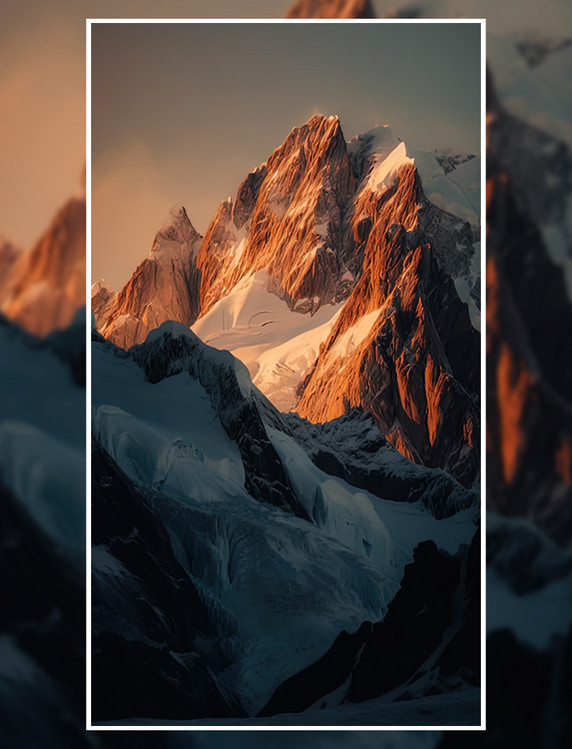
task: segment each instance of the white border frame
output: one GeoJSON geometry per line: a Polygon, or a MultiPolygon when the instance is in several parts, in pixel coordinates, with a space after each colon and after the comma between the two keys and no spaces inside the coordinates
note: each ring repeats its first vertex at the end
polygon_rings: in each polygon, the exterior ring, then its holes
{"type": "Polygon", "coordinates": [[[106,18],[86,18],[86,281],[87,314],[86,319],[86,365],[88,375],[86,379],[86,730],[103,731],[345,731],[486,731],[486,440],[486,292],[481,294],[481,458],[481,566],[481,722],[479,726],[363,726],[239,725],[223,725],[209,726],[200,724],[154,725],[137,724],[129,725],[93,725],[91,711],[92,652],[91,645],[91,536],[91,314],[91,214],[91,28],[92,24],[351,24],[479,24],[481,33],[481,224],[481,288],[486,291],[486,47],[486,18],[452,19],[269,19],[174,18],[170,19],[106,18]]]}

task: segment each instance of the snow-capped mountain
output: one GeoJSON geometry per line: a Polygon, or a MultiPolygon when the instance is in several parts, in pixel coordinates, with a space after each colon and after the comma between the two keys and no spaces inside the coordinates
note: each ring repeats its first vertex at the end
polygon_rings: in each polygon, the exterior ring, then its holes
{"type": "Polygon", "coordinates": [[[376,165],[360,197],[354,216],[354,232],[363,238],[363,273],[343,308],[314,365],[302,383],[297,412],[313,421],[323,421],[339,416],[352,406],[363,406],[377,419],[385,436],[404,454],[427,465],[440,465],[470,484],[478,473],[479,414],[475,399],[479,389],[479,336],[471,324],[467,306],[461,302],[445,267],[462,262],[462,250],[450,259],[446,243],[439,241],[443,226],[434,218],[443,215],[425,200],[415,165],[405,157],[392,165],[396,178],[389,187],[379,189],[386,173],[376,165]]]}
{"type": "Polygon", "coordinates": [[[151,251],[135,271],[131,279],[119,293],[113,295],[110,289],[104,286],[92,290],[92,305],[96,322],[101,327],[101,331],[108,339],[125,348],[144,341],[148,333],[167,320],[176,320],[189,325],[196,319],[199,309],[198,289],[200,274],[196,265],[196,256],[202,239],[192,225],[183,206],[172,210],[168,219],[155,237],[151,251]]]}
{"type": "Polygon", "coordinates": [[[56,330],[65,328],[71,324],[78,310],[85,305],[85,261],[86,243],[85,196],[81,195],[69,200],[56,215],[51,225],[30,251],[11,251],[3,244],[0,255],[3,273],[0,283],[0,309],[4,315],[31,333],[44,337],[56,330]],[[7,254],[11,260],[7,264],[7,254]]]}
{"type": "Polygon", "coordinates": [[[428,465],[444,467],[469,485],[478,477],[478,344],[480,271],[478,178],[480,158],[447,151],[413,152],[387,127],[379,127],[346,143],[338,117],[317,115],[292,131],[266,162],[246,177],[234,199],[223,201],[202,242],[181,213],[166,255],[158,234],[153,250],[121,292],[114,298],[107,289],[95,288],[94,315],[100,332],[125,348],[142,341],[148,331],[169,318],[185,323],[210,344],[234,352],[247,366],[254,383],[282,410],[296,409],[312,421],[339,416],[355,405],[371,411],[389,440],[407,456],[428,465]],[[385,346],[386,356],[371,355],[384,328],[396,324],[396,308],[401,312],[391,349],[385,346]],[[455,415],[443,428],[443,409],[454,405],[455,415]],[[418,414],[429,413],[428,420],[419,421],[418,414]],[[371,358],[363,367],[363,354],[371,358]]]}
{"type": "Polygon", "coordinates": [[[272,154],[266,163],[250,174],[239,188],[235,201],[223,203],[205,236],[197,261],[201,274],[201,314],[205,313],[243,278],[260,270],[266,270],[273,290],[298,312],[311,312],[323,305],[344,299],[352,285],[356,274],[354,246],[346,218],[356,186],[356,182],[339,119],[317,115],[301,127],[293,129],[281,147],[272,154]]]}
{"type": "MultiPolygon", "coordinates": [[[[187,720],[196,717],[253,716],[264,707],[281,684],[323,656],[343,631],[356,632],[364,622],[378,622],[388,609],[420,544],[427,541],[455,556],[474,538],[479,510],[477,498],[444,472],[413,465],[386,443],[372,419],[359,411],[333,424],[313,427],[294,415],[282,415],[253,385],[245,367],[229,353],[207,347],[183,324],[166,323],[126,354],[95,333],[93,348],[94,514],[96,531],[94,553],[94,674],[98,687],[96,721],[150,716],[147,687],[158,668],[168,681],[183,684],[175,704],[154,704],[153,716],[166,719],[180,718],[179,700],[193,678],[208,679],[210,699],[187,707],[187,720]],[[200,600],[187,614],[196,618],[183,631],[177,608],[185,595],[200,600]],[[109,676],[117,669],[118,658],[123,664],[120,690],[108,691],[109,676]],[[153,550],[157,581],[147,571],[149,544],[153,550]],[[375,472],[372,487],[380,496],[368,490],[367,470],[375,472]],[[137,605],[144,584],[147,607],[137,605]],[[147,659],[146,669],[133,665],[147,659]]],[[[472,695],[474,716],[478,710],[478,693],[472,695]]]]}

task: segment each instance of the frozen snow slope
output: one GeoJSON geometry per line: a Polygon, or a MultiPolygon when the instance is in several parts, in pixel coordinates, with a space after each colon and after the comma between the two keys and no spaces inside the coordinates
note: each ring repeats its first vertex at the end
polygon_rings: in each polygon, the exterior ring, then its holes
{"type": "Polygon", "coordinates": [[[292,311],[283,300],[268,290],[269,280],[265,271],[260,271],[243,279],[223,298],[192,326],[192,330],[206,343],[217,348],[230,351],[246,365],[254,383],[272,402],[281,411],[291,411],[296,403],[296,387],[316,360],[320,345],[327,337],[343,304],[323,306],[313,315],[292,311]]]}
{"type": "MultiPolygon", "coordinates": [[[[398,588],[405,564],[411,560],[415,544],[430,537],[452,553],[473,536],[475,507],[439,521],[419,503],[387,502],[317,468],[283,422],[281,416],[250,382],[247,371],[232,356],[204,345],[185,326],[168,323],[150,335],[146,343],[125,354],[98,338],[93,349],[94,436],[138,489],[146,493],[168,531],[178,561],[196,587],[211,616],[212,634],[227,652],[228,662],[215,668],[219,682],[238,697],[249,715],[258,712],[279,684],[325,652],[342,629],[355,630],[364,620],[379,621],[398,588]],[[290,505],[274,506],[272,489],[292,498],[290,505]],[[253,463],[249,449],[259,457],[253,463]]],[[[111,586],[115,567],[109,564],[111,586]]]]}

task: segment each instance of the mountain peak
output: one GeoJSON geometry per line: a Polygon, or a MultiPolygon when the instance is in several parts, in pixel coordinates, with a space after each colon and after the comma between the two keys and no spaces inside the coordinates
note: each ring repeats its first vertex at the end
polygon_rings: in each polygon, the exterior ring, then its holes
{"type": "Polygon", "coordinates": [[[164,246],[165,242],[169,243],[174,242],[178,244],[191,243],[201,237],[196,230],[189,219],[185,208],[181,205],[175,205],[170,210],[168,216],[156,234],[151,252],[156,252],[164,246]]]}
{"type": "Polygon", "coordinates": [[[353,276],[345,271],[344,250],[353,245],[343,227],[343,210],[355,191],[355,183],[339,118],[333,115],[314,114],[306,123],[293,129],[264,165],[249,175],[239,188],[234,204],[226,202],[221,205],[205,236],[198,258],[198,265],[201,272],[201,310],[203,314],[243,278],[263,269],[267,271],[272,290],[297,309],[313,310],[346,296],[353,276]]]}
{"type": "Polygon", "coordinates": [[[112,288],[103,278],[91,284],[91,293],[92,299],[97,293],[101,292],[114,293],[112,288]]]}
{"type": "Polygon", "coordinates": [[[370,0],[297,0],[286,14],[286,18],[327,18],[344,19],[377,18],[370,0]]]}

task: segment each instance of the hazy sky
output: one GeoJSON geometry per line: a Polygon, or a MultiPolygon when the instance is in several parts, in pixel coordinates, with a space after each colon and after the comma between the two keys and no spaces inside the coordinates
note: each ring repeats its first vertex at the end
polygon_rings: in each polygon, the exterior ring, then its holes
{"type": "Polygon", "coordinates": [[[94,280],[103,277],[115,288],[123,284],[149,250],[153,236],[173,203],[183,203],[195,227],[204,234],[221,201],[234,194],[243,178],[267,158],[293,128],[307,121],[316,112],[339,115],[346,139],[380,124],[389,124],[407,142],[423,151],[445,146],[474,153],[480,148],[480,30],[478,24],[97,24],[92,31],[92,170],[92,263],[94,280]]]}
{"type": "MultiPolygon", "coordinates": [[[[45,229],[55,212],[77,187],[85,161],[85,45],[85,17],[155,17],[160,7],[161,15],[172,17],[281,17],[291,4],[290,0],[165,0],[159,5],[153,0],[7,0],[0,7],[0,100],[2,104],[0,123],[0,171],[4,177],[0,182],[0,231],[24,246],[30,246],[45,229]]],[[[422,0],[372,0],[380,16],[398,7],[416,7],[427,17],[486,16],[488,29],[502,34],[525,28],[561,36],[570,25],[570,0],[550,0],[547,4],[533,0],[519,0],[516,14],[514,0],[422,0]]]]}

